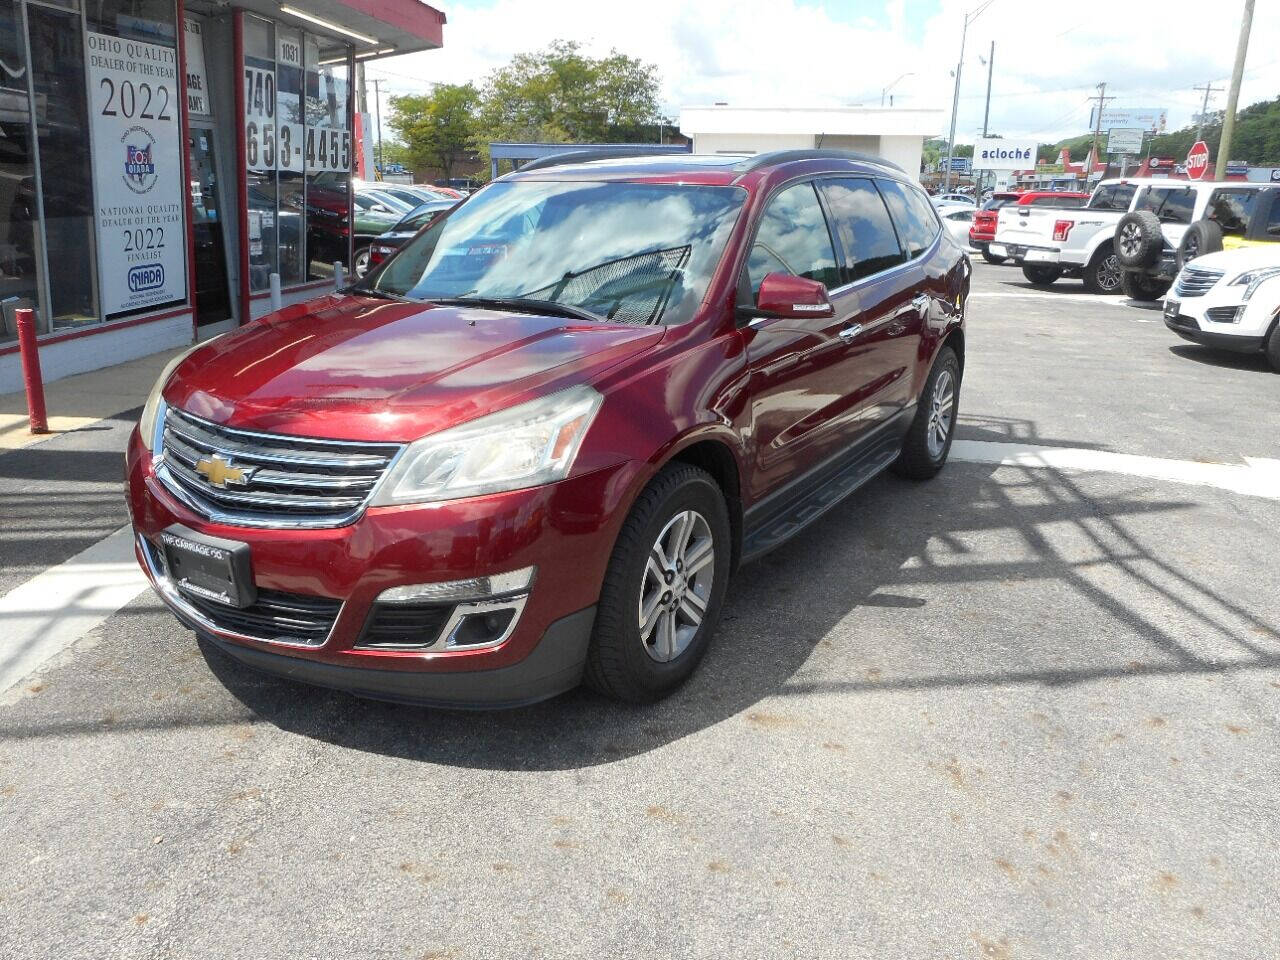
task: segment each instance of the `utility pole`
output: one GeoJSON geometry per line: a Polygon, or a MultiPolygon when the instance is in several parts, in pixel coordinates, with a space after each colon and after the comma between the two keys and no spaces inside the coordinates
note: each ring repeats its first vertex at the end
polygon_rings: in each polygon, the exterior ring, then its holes
{"type": "Polygon", "coordinates": [[[1255,0],[1244,0],[1244,8],[1233,70],[1219,148],[1216,158],[1214,180],[1225,181],[1234,129],[1236,111],[1250,34],[1255,0]]]}
{"type": "MultiPolygon", "coordinates": [[[[1095,164],[1100,157],[1099,150],[1099,144],[1104,104],[1116,98],[1105,96],[1106,82],[1102,82],[1097,85],[1099,95],[1087,99],[1098,101],[1095,128],[1092,147],[1092,151],[1095,164]]],[[[1089,175],[1092,171],[1092,166],[1089,170],[1085,171],[1086,183],[1089,175]]]]}
{"type": "Polygon", "coordinates": [[[383,155],[380,109],[380,83],[384,81],[380,78],[374,78],[372,82],[375,88],[376,137],[378,170],[378,179],[383,179],[385,166],[383,155]]]}
{"type": "Polygon", "coordinates": [[[1204,90],[1204,99],[1201,113],[1197,124],[1196,141],[1200,141],[1203,137],[1203,127],[1209,101],[1211,94],[1218,92],[1222,92],[1224,88],[1218,88],[1211,86],[1211,83],[1207,82],[1203,87],[1197,86],[1192,88],[1197,91],[1204,90]]]}

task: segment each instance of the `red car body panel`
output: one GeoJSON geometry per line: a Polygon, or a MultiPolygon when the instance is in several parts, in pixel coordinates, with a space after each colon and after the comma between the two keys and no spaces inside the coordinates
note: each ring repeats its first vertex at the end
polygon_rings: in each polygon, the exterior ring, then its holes
{"type": "MultiPolygon", "coordinates": [[[[262,588],[340,599],[345,603],[324,646],[304,650],[221,635],[231,645],[335,667],[372,667],[421,675],[509,668],[529,657],[553,624],[596,603],[617,535],[635,498],[666,462],[709,440],[724,461],[739,554],[745,520],[762,501],[891,422],[909,422],[917,395],[943,342],[953,338],[963,359],[963,315],[969,275],[968,260],[943,229],[927,255],[869,281],[830,292],[835,316],[822,322],[741,324],[735,315],[738,285],[761,209],[775,190],[800,178],[850,171],[847,164],[813,159],[737,175],[723,168],[691,168],[679,173],[591,169],[592,179],[740,185],[749,193],[695,318],[678,326],[633,326],[335,294],[286,308],[199,348],[178,366],[163,393],[167,404],[230,428],[336,440],[407,442],[575,384],[591,383],[604,399],[567,478],[549,485],[440,503],[367,509],[348,526],[323,529],[265,529],[212,523],[176,499],[155,476],[152,457],[135,431],[127,454],[128,502],[137,535],[151,543],[171,524],[250,544],[255,582],[262,588]],[[513,634],[499,646],[477,650],[395,651],[353,649],[377,594],[390,587],[495,574],[536,565],[536,581],[513,634]],[[850,343],[835,332],[857,320],[870,330],[850,343]]],[[[582,174],[551,168],[528,177],[582,179],[582,174]]]]}

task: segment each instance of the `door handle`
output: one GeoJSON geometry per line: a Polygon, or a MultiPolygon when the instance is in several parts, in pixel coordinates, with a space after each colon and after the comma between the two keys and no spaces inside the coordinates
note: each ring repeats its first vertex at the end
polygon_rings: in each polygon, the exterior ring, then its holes
{"type": "Polygon", "coordinates": [[[840,330],[838,336],[846,341],[851,340],[857,336],[863,329],[862,323],[856,323],[840,330]]]}

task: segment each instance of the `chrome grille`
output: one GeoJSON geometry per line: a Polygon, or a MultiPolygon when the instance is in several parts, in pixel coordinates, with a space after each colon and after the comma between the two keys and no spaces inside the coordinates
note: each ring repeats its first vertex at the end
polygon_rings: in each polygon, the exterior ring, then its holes
{"type": "Polygon", "coordinates": [[[402,448],[397,444],[376,444],[316,439],[239,430],[219,425],[171,407],[165,414],[162,461],[156,475],[174,495],[207,519],[230,524],[256,526],[332,527],[349,523],[359,515],[383,474],[402,448]],[[209,479],[208,468],[220,460],[220,466],[247,471],[246,479],[218,486],[209,479]]]}
{"type": "Polygon", "coordinates": [[[1180,298],[1200,296],[1208,292],[1223,276],[1223,271],[1199,268],[1189,265],[1183,269],[1179,275],[1174,294],[1180,298]]]}

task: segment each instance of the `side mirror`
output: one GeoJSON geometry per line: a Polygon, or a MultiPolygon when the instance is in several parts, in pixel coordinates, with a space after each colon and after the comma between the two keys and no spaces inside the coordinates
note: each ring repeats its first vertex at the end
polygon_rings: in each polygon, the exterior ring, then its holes
{"type": "Polygon", "coordinates": [[[818,281],[785,273],[776,272],[766,275],[761,284],[756,306],[739,307],[739,314],[749,317],[790,318],[828,318],[834,316],[834,309],[829,300],[825,285],[818,281]]]}

